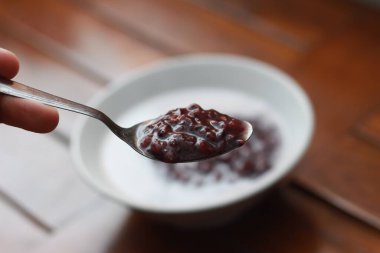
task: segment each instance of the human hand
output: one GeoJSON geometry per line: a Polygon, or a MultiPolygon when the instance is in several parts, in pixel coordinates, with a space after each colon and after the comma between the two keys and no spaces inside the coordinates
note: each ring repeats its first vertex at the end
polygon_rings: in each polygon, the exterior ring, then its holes
{"type": "MultiPolygon", "coordinates": [[[[54,108],[50,107],[31,101],[13,97],[11,96],[0,94],[0,123],[3,123],[30,131],[40,133],[46,133],[52,131],[57,125],[59,120],[58,111],[54,108]]],[[[9,79],[13,78],[17,73],[19,69],[19,62],[17,57],[10,51],[0,48],[0,76],[9,79]]]]}

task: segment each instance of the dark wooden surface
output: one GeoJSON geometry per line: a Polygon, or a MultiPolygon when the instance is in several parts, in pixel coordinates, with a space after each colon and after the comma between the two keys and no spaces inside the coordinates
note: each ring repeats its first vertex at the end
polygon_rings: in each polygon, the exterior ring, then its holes
{"type": "Polygon", "coordinates": [[[56,131],[47,135],[37,135],[0,125],[0,252],[247,252],[364,252],[373,253],[380,251],[380,11],[354,2],[339,0],[325,1],[275,0],[108,0],[34,0],[0,0],[0,46],[14,51],[21,59],[21,70],[16,80],[84,103],[94,94],[107,86],[108,82],[119,75],[146,64],[179,54],[199,52],[219,52],[239,54],[264,60],[284,70],[297,79],[312,99],[316,114],[316,131],[311,147],[297,167],[290,184],[275,192],[235,223],[223,228],[200,231],[180,231],[150,222],[122,207],[100,196],[78,179],[68,153],[69,137],[75,115],[62,112],[60,125],[56,131]]]}

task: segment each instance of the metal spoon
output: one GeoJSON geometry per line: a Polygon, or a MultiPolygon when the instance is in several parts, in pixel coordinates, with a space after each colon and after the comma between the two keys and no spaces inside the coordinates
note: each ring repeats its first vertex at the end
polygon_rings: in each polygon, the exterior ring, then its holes
{"type": "MultiPolygon", "coordinates": [[[[142,128],[143,129],[154,120],[148,120],[140,123],[128,128],[121,127],[111,120],[107,115],[100,111],[91,107],[66,99],[45,92],[11,80],[5,79],[0,77],[0,93],[26,99],[37,101],[50,106],[74,112],[86,115],[102,121],[113,133],[139,153],[144,156],[155,160],[156,158],[140,149],[137,141],[142,128]]],[[[246,123],[246,130],[242,137],[244,141],[248,140],[252,134],[252,126],[247,121],[246,123]]],[[[198,160],[205,159],[204,156],[198,160]]],[[[190,162],[185,160],[179,162],[190,162]]],[[[227,152],[231,150],[226,150],[227,152]]]]}

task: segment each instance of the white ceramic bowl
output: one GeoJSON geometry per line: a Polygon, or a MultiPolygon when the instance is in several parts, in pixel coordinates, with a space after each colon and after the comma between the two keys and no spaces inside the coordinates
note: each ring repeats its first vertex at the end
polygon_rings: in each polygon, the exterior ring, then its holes
{"type": "Polygon", "coordinates": [[[186,106],[190,103],[195,102],[206,108],[213,108],[225,113],[247,115],[261,113],[270,117],[278,125],[282,140],[279,155],[271,169],[255,179],[242,180],[242,183],[211,186],[206,190],[165,181],[156,171],[157,164],[139,155],[115,136],[99,121],[86,117],[79,118],[72,136],[72,155],[77,168],[84,180],[104,194],[123,203],[136,210],[178,224],[206,224],[218,223],[236,216],[257,196],[272,186],[290,172],[307,148],[313,132],[313,112],[309,99],[297,83],[287,75],[272,66],[252,59],[228,55],[205,54],[176,57],[144,68],[122,77],[112,83],[107,90],[95,97],[89,104],[106,113],[121,125],[130,126],[146,119],[153,118],[165,113],[170,109],[186,106]]]}

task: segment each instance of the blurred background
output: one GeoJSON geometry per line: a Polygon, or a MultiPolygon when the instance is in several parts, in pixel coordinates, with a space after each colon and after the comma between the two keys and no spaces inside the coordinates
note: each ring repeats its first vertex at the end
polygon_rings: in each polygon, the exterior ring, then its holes
{"type": "Polygon", "coordinates": [[[138,67],[176,55],[201,52],[223,52],[253,57],[273,64],[293,76],[304,88],[313,102],[316,114],[316,130],[312,144],[306,155],[298,165],[289,185],[274,193],[238,221],[223,228],[198,231],[180,231],[147,221],[129,210],[106,199],[90,189],[78,178],[69,155],[69,139],[75,114],[61,112],[61,121],[57,130],[47,135],[39,135],[0,125],[0,252],[225,252],[345,252],[380,253],[380,21],[379,0],[355,1],[341,0],[321,1],[283,0],[84,0],[0,0],[0,46],[16,52],[21,62],[21,68],[16,80],[67,98],[84,103],[96,93],[107,87],[109,81],[138,67]]]}

